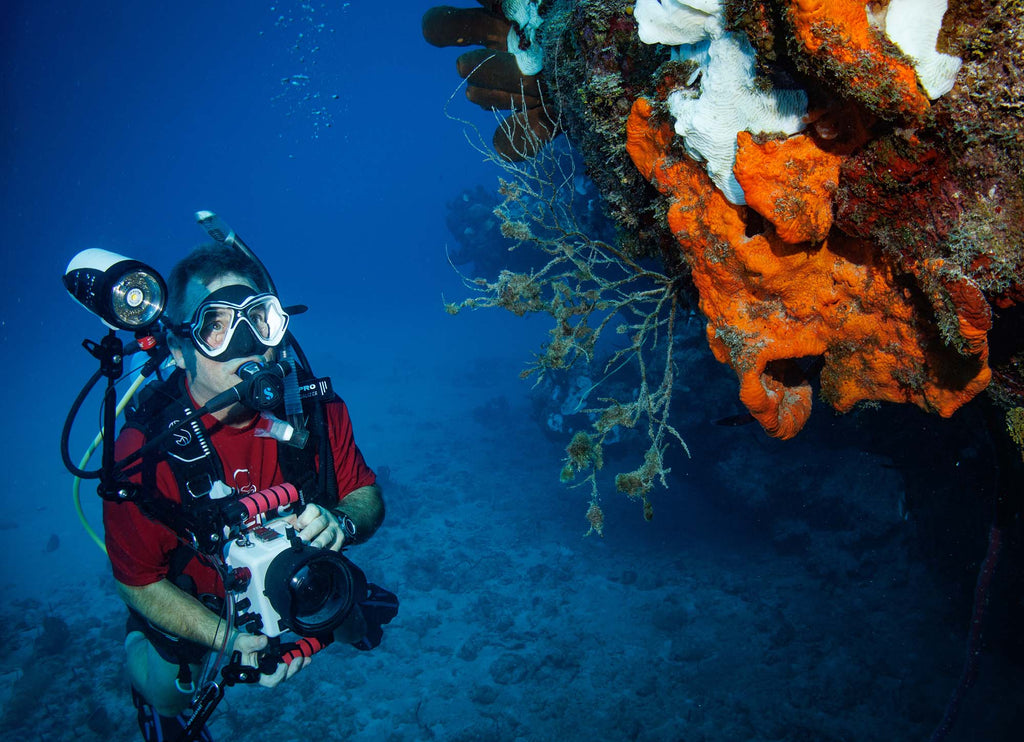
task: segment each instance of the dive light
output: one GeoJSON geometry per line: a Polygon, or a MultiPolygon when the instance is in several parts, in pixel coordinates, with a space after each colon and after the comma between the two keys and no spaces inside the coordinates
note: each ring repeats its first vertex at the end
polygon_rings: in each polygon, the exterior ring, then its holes
{"type": "Polygon", "coordinates": [[[167,291],[163,278],[154,270],[141,262],[99,248],[90,248],[79,253],[70,261],[63,278],[64,284],[73,298],[98,317],[111,329],[133,331],[146,328],[160,318],[165,307],[167,291]]]}

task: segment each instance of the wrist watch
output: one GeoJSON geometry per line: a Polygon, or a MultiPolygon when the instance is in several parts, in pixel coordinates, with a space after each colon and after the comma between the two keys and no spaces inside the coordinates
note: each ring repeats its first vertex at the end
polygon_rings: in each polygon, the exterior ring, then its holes
{"type": "Polygon", "coordinates": [[[338,522],[345,536],[345,543],[350,543],[354,541],[356,537],[357,531],[356,525],[349,515],[344,512],[336,509],[334,512],[337,517],[338,522]]]}

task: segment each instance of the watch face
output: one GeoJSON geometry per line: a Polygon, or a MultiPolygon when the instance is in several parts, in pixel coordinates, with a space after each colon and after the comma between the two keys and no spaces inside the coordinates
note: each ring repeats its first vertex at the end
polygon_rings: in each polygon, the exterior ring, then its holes
{"type": "Polygon", "coordinates": [[[349,538],[356,536],[356,526],[350,517],[344,513],[339,516],[339,524],[349,538]]]}

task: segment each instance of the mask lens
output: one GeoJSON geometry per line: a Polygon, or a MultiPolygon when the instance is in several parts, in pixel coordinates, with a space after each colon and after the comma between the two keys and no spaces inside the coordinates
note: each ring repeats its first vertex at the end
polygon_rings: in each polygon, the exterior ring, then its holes
{"type": "MultiPolygon", "coordinates": [[[[288,316],[283,310],[277,297],[268,293],[249,297],[239,304],[227,301],[215,301],[200,307],[193,325],[193,337],[202,351],[211,358],[216,358],[227,350],[240,324],[244,323],[251,329],[253,338],[264,346],[274,347],[283,340],[288,322],[288,316]]],[[[252,349],[246,349],[243,355],[252,354],[252,349]]]]}
{"type": "Polygon", "coordinates": [[[275,345],[282,340],[286,317],[276,297],[270,296],[261,299],[245,309],[245,317],[257,338],[267,345],[275,345]]]}
{"type": "Polygon", "coordinates": [[[200,317],[199,324],[196,334],[197,338],[208,352],[216,352],[222,350],[230,340],[235,319],[235,310],[220,306],[211,306],[204,309],[200,317]]]}

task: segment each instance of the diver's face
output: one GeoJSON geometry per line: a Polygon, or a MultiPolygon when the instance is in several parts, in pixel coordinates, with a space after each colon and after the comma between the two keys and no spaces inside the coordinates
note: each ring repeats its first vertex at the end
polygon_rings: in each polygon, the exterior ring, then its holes
{"type": "MultiPolygon", "coordinates": [[[[220,362],[208,358],[199,353],[195,348],[190,346],[186,352],[192,357],[186,361],[185,368],[190,391],[197,404],[203,405],[216,396],[232,388],[241,382],[236,372],[246,362],[256,360],[264,363],[273,359],[274,349],[270,348],[260,355],[252,355],[220,362]]],[[[232,417],[242,412],[242,410],[229,409],[232,417]]]]}
{"type": "MultiPolygon", "coordinates": [[[[264,353],[221,361],[208,358],[199,352],[191,341],[179,340],[178,347],[171,349],[177,367],[184,369],[192,397],[200,407],[214,397],[234,387],[241,381],[236,372],[241,365],[252,360],[264,362],[272,360],[275,352],[274,348],[268,348],[264,353]]],[[[188,307],[192,313],[209,294],[227,285],[246,285],[252,287],[254,295],[259,292],[248,280],[236,274],[224,274],[205,285],[199,282],[191,283],[186,293],[188,307]]],[[[215,415],[222,420],[248,419],[255,413],[237,404],[215,415]]]]}

